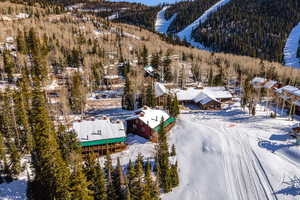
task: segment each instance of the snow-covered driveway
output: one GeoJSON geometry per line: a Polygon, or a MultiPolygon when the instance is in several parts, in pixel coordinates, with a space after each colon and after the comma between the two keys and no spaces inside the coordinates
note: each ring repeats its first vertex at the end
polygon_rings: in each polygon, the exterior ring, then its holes
{"type": "MultiPolygon", "coordinates": [[[[171,133],[170,142],[176,144],[179,166],[181,182],[179,187],[172,192],[163,196],[163,200],[195,200],[199,199],[212,200],[274,200],[278,199],[283,200],[290,200],[299,199],[300,185],[290,185],[295,176],[300,177],[300,169],[298,164],[289,160],[279,150],[285,149],[288,151],[293,148],[290,140],[286,140],[287,127],[294,123],[283,119],[274,119],[266,118],[264,113],[260,114],[256,117],[251,117],[237,109],[235,110],[212,112],[205,112],[185,114],[181,114],[180,118],[176,127],[171,133]],[[270,145],[261,145],[265,143],[270,145]]],[[[299,151],[300,147],[295,147],[299,151]]]]}

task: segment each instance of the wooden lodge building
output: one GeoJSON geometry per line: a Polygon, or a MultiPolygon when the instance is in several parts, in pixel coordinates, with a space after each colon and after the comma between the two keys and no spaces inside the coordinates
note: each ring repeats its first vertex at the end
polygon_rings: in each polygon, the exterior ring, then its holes
{"type": "Polygon", "coordinates": [[[121,77],[118,75],[107,75],[103,77],[104,81],[104,84],[108,86],[114,85],[116,84],[120,84],[122,81],[121,77]]]}
{"type": "Polygon", "coordinates": [[[293,86],[287,85],[276,90],[276,94],[277,96],[276,100],[278,104],[279,104],[281,108],[290,109],[294,106],[295,112],[295,114],[300,115],[300,89],[297,88],[293,86]]]}
{"type": "Polygon", "coordinates": [[[93,152],[99,155],[104,155],[108,152],[113,153],[121,151],[127,147],[125,143],[126,139],[126,135],[124,125],[121,121],[111,122],[109,118],[103,117],[105,118],[99,119],[92,118],[88,120],[81,120],[73,122],[73,130],[75,131],[80,142],[80,146],[82,147],[82,153],[85,154],[93,152]]]}
{"type": "Polygon", "coordinates": [[[163,126],[166,132],[167,132],[175,125],[176,119],[172,117],[169,116],[165,111],[156,109],[152,109],[148,107],[144,106],[143,108],[136,111],[134,116],[129,118],[126,120],[127,124],[127,133],[131,133],[136,134],[150,140],[154,142],[157,142],[158,137],[158,133],[161,127],[161,121],[163,118],[163,126]]]}
{"type": "Polygon", "coordinates": [[[201,89],[197,88],[188,88],[184,90],[179,90],[175,91],[175,96],[176,94],[179,102],[180,103],[184,105],[185,104],[194,104],[199,105],[200,109],[207,110],[218,110],[222,108],[222,104],[226,102],[228,102],[232,100],[232,94],[224,87],[205,87],[201,89]]]}

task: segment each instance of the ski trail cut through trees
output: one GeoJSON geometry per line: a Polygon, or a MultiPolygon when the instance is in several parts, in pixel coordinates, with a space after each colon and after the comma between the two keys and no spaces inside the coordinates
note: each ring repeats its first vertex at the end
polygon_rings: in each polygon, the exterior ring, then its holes
{"type": "Polygon", "coordinates": [[[177,15],[177,13],[173,14],[171,18],[168,20],[165,19],[165,13],[166,11],[169,7],[170,6],[166,6],[161,9],[163,10],[160,10],[157,14],[155,25],[155,31],[160,33],[162,34],[166,34],[168,30],[168,29],[171,24],[175,19],[177,15]]]}
{"type": "Polygon", "coordinates": [[[284,52],[284,63],[287,67],[288,66],[296,68],[300,68],[300,60],[297,56],[297,51],[299,46],[300,36],[300,21],[292,30],[290,33],[285,45],[284,52]]]}
{"type": "Polygon", "coordinates": [[[211,50],[202,44],[198,42],[195,41],[192,37],[192,33],[198,26],[206,21],[209,16],[215,12],[220,8],[230,2],[230,0],[221,0],[204,12],[204,14],[197,19],[191,24],[189,25],[177,34],[177,35],[181,40],[185,40],[193,46],[197,48],[207,50],[211,50]]]}

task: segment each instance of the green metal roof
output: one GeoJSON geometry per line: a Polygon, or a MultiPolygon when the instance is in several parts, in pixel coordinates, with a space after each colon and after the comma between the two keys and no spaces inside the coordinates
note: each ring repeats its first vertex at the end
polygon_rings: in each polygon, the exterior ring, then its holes
{"type": "Polygon", "coordinates": [[[120,138],[114,138],[108,139],[98,140],[90,141],[80,142],[80,146],[85,147],[90,146],[101,145],[105,144],[114,143],[124,142],[126,141],[126,137],[122,137],[120,138]]]}
{"type": "MultiPolygon", "coordinates": [[[[175,120],[176,122],[176,119],[172,117],[168,118],[165,122],[164,120],[163,127],[165,127],[169,125],[169,124],[174,122],[175,120]]],[[[153,129],[154,131],[158,132],[159,131],[161,126],[159,125],[153,129]]]]}

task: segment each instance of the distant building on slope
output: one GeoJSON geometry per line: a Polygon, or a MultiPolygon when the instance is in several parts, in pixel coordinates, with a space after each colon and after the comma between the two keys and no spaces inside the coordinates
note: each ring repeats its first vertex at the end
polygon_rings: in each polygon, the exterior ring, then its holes
{"type": "Polygon", "coordinates": [[[129,118],[126,120],[127,124],[127,133],[131,133],[136,134],[145,138],[149,139],[154,142],[156,142],[158,137],[158,133],[161,127],[161,121],[163,118],[163,126],[166,132],[167,132],[175,125],[176,119],[172,117],[169,116],[166,112],[162,110],[152,109],[148,107],[144,106],[143,108],[136,111],[134,116],[129,118]]]}
{"type": "Polygon", "coordinates": [[[169,94],[169,90],[167,89],[163,83],[155,82],[154,84],[154,88],[155,96],[157,103],[157,105],[165,105],[167,103],[167,99],[169,94]]]}
{"type": "Polygon", "coordinates": [[[121,151],[127,147],[125,143],[126,139],[126,135],[124,126],[122,122],[120,121],[115,122],[111,122],[109,118],[105,117],[101,119],[96,119],[92,118],[88,120],[81,120],[73,122],[73,128],[77,135],[78,140],[80,141],[80,145],[82,148],[82,154],[92,153],[96,153],[100,155],[104,155],[108,152],[112,153],[121,151]]]}

